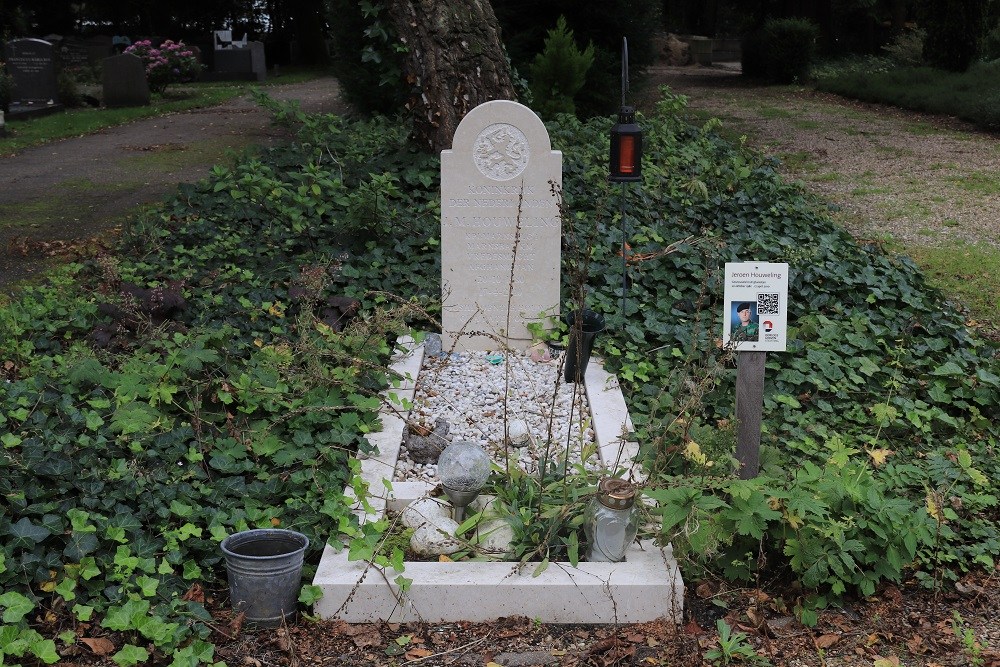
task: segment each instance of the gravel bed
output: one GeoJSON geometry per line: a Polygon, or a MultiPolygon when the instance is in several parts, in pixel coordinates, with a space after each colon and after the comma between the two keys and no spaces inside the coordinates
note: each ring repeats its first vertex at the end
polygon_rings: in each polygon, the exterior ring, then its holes
{"type": "MultiPolygon", "coordinates": [[[[534,361],[529,352],[504,354],[479,352],[426,355],[419,375],[409,423],[432,426],[441,418],[451,426],[444,439],[448,441],[469,440],[483,446],[498,466],[503,467],[508,454],[528,473],[537,473],[539,460],[548,455],[549,460],[562,464],[568,444],[570,465],[579,463],[583,449],[596,450],[594,430],[590,427],[590,413],[583,386],[563,382],[561,376],[562,366],[559,354],[553,351],[550,361],[534,361]],[[521,440],[522,446],[505,445],[506,432],[514,435],[519,420],[530,434],[521,440]],[[505,430],[505,394],[507,424],[514,424],[513,431],[505,430]]],[[[438,482],[436,464],[414,463],[404,441],[393,480],[438,482]]],[[[595,452],[589,455],[585,464],[588,469],[598,469],[601,463],[595,452]]]]}

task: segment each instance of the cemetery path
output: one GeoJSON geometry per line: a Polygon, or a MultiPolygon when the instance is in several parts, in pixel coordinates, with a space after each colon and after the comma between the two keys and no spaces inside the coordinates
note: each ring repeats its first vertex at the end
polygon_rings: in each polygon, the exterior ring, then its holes
{"type": "MultiPolygon", "coordinates": [[[[781,159],[781,171],[791,179],[800,180],[807,189],[841,207],[835,218],[858,238],[898,242],[908,249],[954,244],[987,244],[1000,248],[1000,189],[995,185],[1000,168],[1000,143],[996,134],[987,133],[957,119],[860,102],[798,86],[760,86],[743,80],[737,67],[713,66],[674,67],[659,64],[649,71],[653,84],[666,84],[674,92],[688,97],[688,109],[701,118],[718,117],[728,135],[745,135],[749,144],[781,159]]],[[[640,105],[646,107],[658,96],[654,85],[640,105]]]]}
{"type": "MultiPolygon", "coordinates": [[[[45,144],[0,160],[0,222],[21,221],[16,225],[0,224],[0,289],[30,277],[86,241],[97,243],[109,237],[127,215],[173,191],[180,182],[197,182],[230,151],[239,151],[253,145],[267,145],[286,135],[283,129],[271,125],[269,113],[259,108],[247,95],[218,106],[141,120],[89,135],[45,144]]],[[[299,100],[304,110],[314,112],[341,112],[345,110],[336,79],[327,77],[305,82],[270,87],[266,91],[276,99],[299,100]]]]}

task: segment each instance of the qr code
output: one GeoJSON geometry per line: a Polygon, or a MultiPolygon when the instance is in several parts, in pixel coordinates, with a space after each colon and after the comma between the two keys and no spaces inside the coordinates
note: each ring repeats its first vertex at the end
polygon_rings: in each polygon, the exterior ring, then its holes
{"type": "Polygon", "coordinates": [[[777,315],[780,313],[779,308],[779,293],[757,293],[757,312],[761,315],[777,315]]]}

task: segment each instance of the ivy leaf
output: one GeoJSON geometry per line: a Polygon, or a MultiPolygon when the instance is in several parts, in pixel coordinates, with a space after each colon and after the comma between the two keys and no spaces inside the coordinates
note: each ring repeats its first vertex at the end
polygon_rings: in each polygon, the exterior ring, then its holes
{"type": "Polygon", "coordinates": [[[33,524],[27,517],[22,517],[19,521],[11,525],[8,531],[9,535],[14,539],[7,544],[14,549],[22,548],[31,549],[38,543],[42,542],[51,535],[51,531],[45,527],[33,524]]]}
{"type": "Polygon", "coordinates": [[[27,597],[15,591],[9,591],[0,596],[0,607],[4,608],[1,620],[5,623],[18,623],[30,612],[34,609],[34,603],[27,597]]]}
{"type": "Polygon", "coordinates": [[[150,656],[146,649],[129,644],[126,644],[119,652],[112,656],[112,660],[120,667],[131,667],[148,661],[150,656]]]}
{"type": "Polygon", "coordinates": [[[49,639],[44,639],[32,643],[30,649],[31,653],[47,664],[53,664],[59,662],[60,658],[53,640],[49,639]]]}
{"type": "Polygon", "coordinates": [[[78,561],[87,555],[97,550],[99,542],[95,534],[88,532],[73,531],[68,541],[63,553],[72,561],[78,561]]]}
{"type": "Polygon", "coordinates": [[[323,597],[323,591],[321,587],[315,585],[307,584],[302,586],[298,597],[298,601],[307,606],[311,606],[323,597]]]}

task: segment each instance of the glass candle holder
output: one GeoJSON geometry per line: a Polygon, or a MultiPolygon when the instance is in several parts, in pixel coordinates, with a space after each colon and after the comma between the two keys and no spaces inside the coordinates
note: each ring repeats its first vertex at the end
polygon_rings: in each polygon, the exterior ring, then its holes
{"type": "Polygon", "coordinates": [[[619,562],[625,560],[626,551],[636,537],[638,530],[638,512],[635,504],[636,488],[631,482],[613,478],[604,478],[599,483],[597,493],[585,512],[584,529],[588,543],[585,559],[592,562],[619,562]]]}

